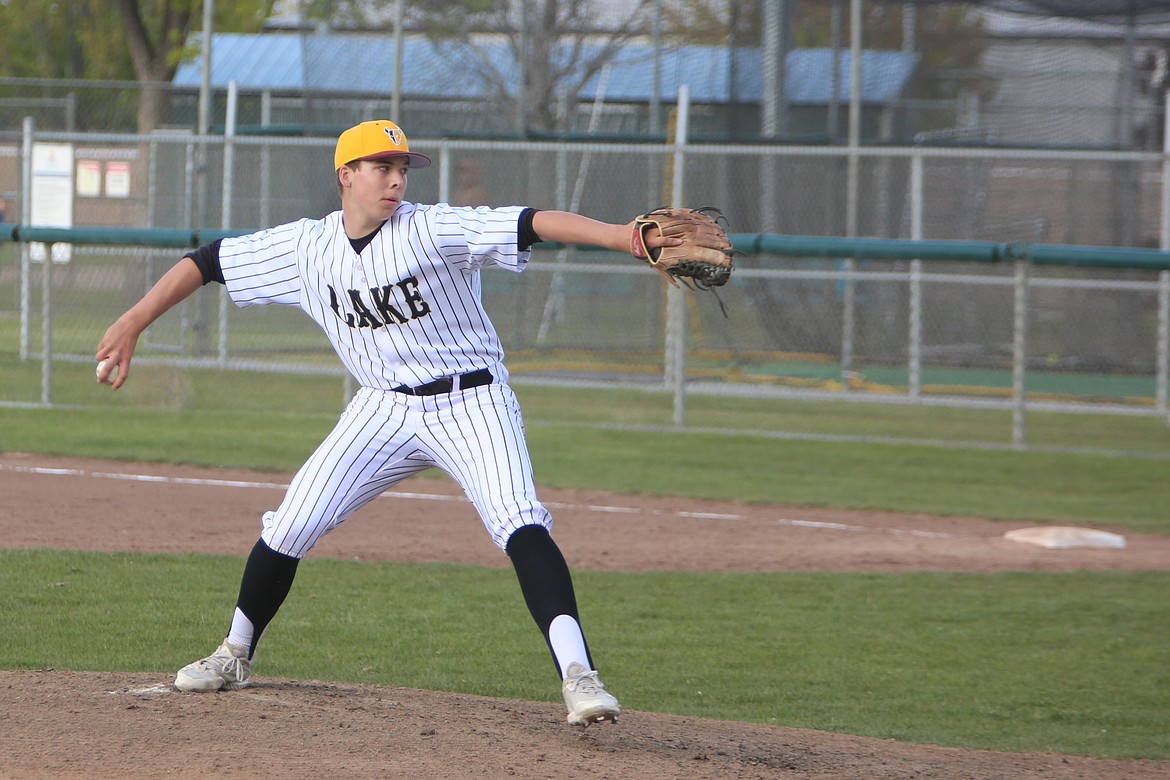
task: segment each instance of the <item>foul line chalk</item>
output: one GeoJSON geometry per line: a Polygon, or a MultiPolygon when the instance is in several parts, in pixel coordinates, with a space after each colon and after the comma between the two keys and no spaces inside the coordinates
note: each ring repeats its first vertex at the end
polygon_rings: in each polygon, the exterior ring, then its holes
{"type": "MultiPolygon", "coordinates": [[[[253,489],[285,490],[288,483],[176,477],[157,475],[110,472],[90,472],[79,469],[19,466],[0,464],[0,471],[53,476],[61,476],[154,483],[253,489]]],[[[780,518],[769,521],[778,525],[823,530],[857,533],[873,533],[924,538],[950,538],[948,533],[890,528],[877,528],[822,521],[794,520],[780,518]]],[[[614,514],[639,514],[662,515],[661,510],[644,510],[636,507],[545,502],[548,508],[614,514]]],[[[380,497],[387,498],[470,503],[465,496],[410,492],[388,491],[380,497]]],[[[691,519],[742,521],[748,519],[739,514],[733,514],[678,511],[669,514],[679,517],[691,519]]]]}

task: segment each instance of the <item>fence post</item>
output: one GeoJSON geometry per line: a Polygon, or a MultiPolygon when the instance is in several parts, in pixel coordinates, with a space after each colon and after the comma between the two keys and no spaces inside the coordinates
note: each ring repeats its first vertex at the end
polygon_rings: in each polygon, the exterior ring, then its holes
{"type": "Polygon", "coordinates": [[[1168,409],[1168,386],[1170,386],[1170,340],[1170,271],[1163,270],[1159,276],[1157,328],[1158,326],[1156,364],[1157,368],[1156,387],[1156,402],[1158,410],[1167,417],[1167,423],[1170,424],[1170,409],[1168,409]]]}
{"type": "MultiPolygon", "coordinates": [[[[260,227],[267,228],[271,223],[270,211],[271,191],[271,142],[265,142],[260,149],[261,158],[260,227]]],[[[265,129],[265,135],[270,134],[270,126],[272,122],[272,91],[265,89],[261,95],[261,124],[265,129]]]]}
{"type": "MultiPolygon", "coordinates": [[[[195,140],[189,140],[184,149],[185,176],[183,196],[183,227],[190,230],[196,226],[196,201],[202,186],[199,182],[202,175],[198,169],[199,154],[195,140]]],[[[197,349],[197,340],[198,313],[202,304],[197,300],[189,298],[181,302],[179,306],[180,325],[179,348],[184,355],[189,355],[197,349]],[[194,318],[191,311],[195,311],[194,318]]]]}
{"type": "MultiPolygon", "coordinates": [[[[1170,271],[1163,271],[1159,273],[1157,354],[1156,359],[1156,402],[1158,410],[1167,417],[1167,423],[1170,424],[1168,405],[1170,365],[1170,271]]],[[[1170,132],[1163,132],[1160,231],[1159,248],[1163,251],[1170,251],[1170,132]]],[[[1169,100],[1164,100],[1163,128],[1170,128],[1170,88],[1163,95],[1169,100]]]]}
{"type": "MultiPolygon", "coordinates": [[[[22,241],[20,245],[21,265],[20,298],[20,356],[22,360],[28,359],[30,353],[31,281],[31,260],[30,247],[28,241],[22,241]]],[[[32,176],[32,151],[35,128],[35,120],[31,117],[25,117],[22,126],[21,168],[22,172],[21,191],[21,222],[29,225],[31,210],[32,176]]]]}
{"type": "Polygon", "coordinates": [[[444,203],[449,203],[452,197],[451,176],[453,167],[451,150],[449,143],[441,143],[439,149],[438,161],[439,165],[439,186],[438,201],[444,203]]]}
{"type": "MultiPolygon", "coordinates": [[[[231,215],[234,203],[234,143],[238,112],[238,83],[233,80],[228,83],[223,146],[222,174],[223,190],[221,206],[221,228],[226,230],[231,227],[231,215]]],[[[219,298],[218,315],[218,360],[221,367],[226,367],[228,356],[229,326],[228,322],[230,297],[225,286],[221,286],[219,298]]]]}
{"type": "MultiPolygon", "coordinates": [[[[922,259],[915,258],[910,261],[909,297],[908,372],[909,397],[919,399],[921,392],[922,320],[922,259]]],[[[923,190],[924,162],[921,152],[916,150],[911,158],[910,205],[910,236],[912,240],[923,240],[923,190]]]]}
{"type": "Polygon", "coordinates": [[[53,244],[46,244],[46,251],[45,256],[41,263],[42,269],[42,330],[41,403],[46,406],[51,406],[53,398],[52,375],[52,336],[53,310],[52,306],[53,254],[53,244]]]}
{"type": "Polygon", "coordinates": [[[1015,262],[1013,346],[1012,429],[1012,439],[1013,449],[1025,449],[1026,373],[1028,326],[1028,292],[1030,257],[1026,255],[1015,262]]]}
{"type": "MultiPolygon", "coordinates": [[[[861,127],[861,101],[862,5],[861,0],[850,0],[850,96],[848,113],[845,235],[852,240],[860,233],[859,194],[861,127]]],[[[854,258],[848,257],[843,260],[844,273],[842,311],[841,376],[843,387],[848,392],[856,375],[854,368],[856,344],[856,312],[857,282],[853,275],[858,264],[854,258]]],[[[838,96],[834,94],[831,99],[836,102],[838,96]]]]}
{"type": "MultiPolygon", "coordinates": [[[[552,274],[536,337],[536,344],[544,344],[553,325],[562,322],[565,303],[565,275],[560,269],[572,256],[572,248],[567,245],[557,251],[555,262],[557,269],[552,274]]],[[[563,144],[557,144],[555,156],[555,190],[554,201],[557,209],[576,211],[576,197],[569,195],[568,156],[563,144]]],[[[582,157],[575,186],[581,186],[588,151],[582,157]]],[[[567,108],[561,107],[561,112],[567,112],[567,108]]]]}
{"type": "MultiPolygon", "coordinates": [[[[686,307],[685,290],[681,287],[668,286],[667,291],[666,378],[673,392],[673,425],[680,428],[685,426],[685,403],[686,307]]],[[[688,141],[689,105],[690,101],[689,86],[684,84],[678,87],[678,113],[672,176],[671,206],[676,208],[683,207],[686,147],[688,141]]]]}

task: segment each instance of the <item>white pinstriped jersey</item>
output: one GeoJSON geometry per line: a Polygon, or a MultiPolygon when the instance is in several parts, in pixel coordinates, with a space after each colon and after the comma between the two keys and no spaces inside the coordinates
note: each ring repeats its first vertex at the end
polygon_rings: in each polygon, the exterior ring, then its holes
{"type": "Polygon", "coordinates": [[[481,301],[480,269],[492,265],[519,272],[526,266],[531,252],[517,249],[517,220],[524,207],[478,208],[402,203],[359,255],[344,232],[340,210],[318,220],[305,219],[221,241],[219,259],[227,289],[236,305],[284,304],[300,307],[322,328],[348,370],[364,386],[386,391],[400,385],[417,386],[438,378],[490,367],[505,382],[502,345],[481,301]]]}

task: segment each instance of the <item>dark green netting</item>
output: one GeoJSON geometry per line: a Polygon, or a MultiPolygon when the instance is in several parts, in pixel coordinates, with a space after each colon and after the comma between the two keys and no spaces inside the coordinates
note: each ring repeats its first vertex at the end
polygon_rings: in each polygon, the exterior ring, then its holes
{"type": "MultiPolygon", "coordinates": [[[[1170,0],[982,0],[966,4],[975,5],[1028,15],[1076,19],[1122,24],[1170,22],[1170,0]]],[[[901,5],[922,5],[955,4],[954,0],[884,0],[901,5]]]]}

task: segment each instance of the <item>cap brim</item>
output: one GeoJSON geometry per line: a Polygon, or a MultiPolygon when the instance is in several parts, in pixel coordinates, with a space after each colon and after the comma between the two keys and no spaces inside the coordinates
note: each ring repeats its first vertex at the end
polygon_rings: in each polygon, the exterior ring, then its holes
{"type": "Polygon", "coordinates": [[[424,168],[430,166],[432,161],[429,157],[423,154],[415,152],[385,152],[358,158],[350,162],[386,159],[391,159],[401,157],[407,157],[411,168],[424,168]]]}

